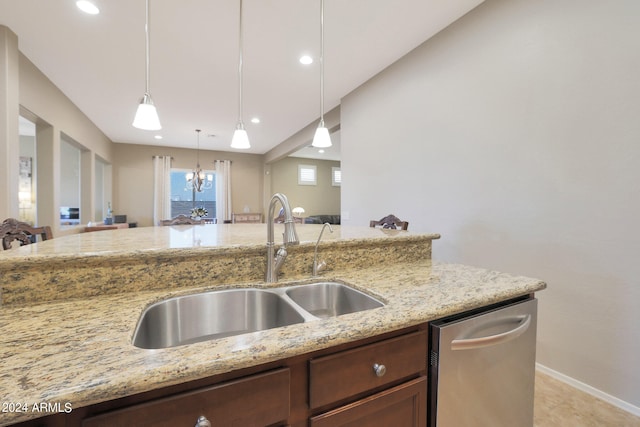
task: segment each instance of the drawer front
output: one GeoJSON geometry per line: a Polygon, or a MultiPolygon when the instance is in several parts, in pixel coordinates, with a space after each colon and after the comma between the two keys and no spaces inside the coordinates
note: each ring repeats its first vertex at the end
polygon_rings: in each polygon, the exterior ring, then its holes
{"type": "Polygon", "coordinates": [[[416,379],[331,411],[311,418],[309,427],[325,427],[350,426],[354,425],[360,427],[424,427],[426,423],[426,410],[427,406],[426,397],[427,387],[426,376],[416,379]]]}
{"type": "Polygon", "coordinates": [[[427,365],[427,330],[414,333],[315,359],[310,361],[309,398],[311,408],[317,408],[358,394],[426,371],[427,365]]]}
{"type": "Polygon", "coordinates": [[[290,409],[290,370],[285,368],[244,378],[214,386],[165,398],[96,416],[83,421],[83,427],[131,426],[142,427],[193,427],[201,416],[205,416],[213,426],[234,425],[246,427],[255,426],[265,426],[285,421],[289,417],[290,409]]]}

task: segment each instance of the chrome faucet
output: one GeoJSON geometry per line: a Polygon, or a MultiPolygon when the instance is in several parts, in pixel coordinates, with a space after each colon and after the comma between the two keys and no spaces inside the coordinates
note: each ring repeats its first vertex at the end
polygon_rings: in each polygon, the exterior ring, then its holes
{"type": "Polygon", "coordinates": [[[313,270],[312,275],[317,276],[319,272],[326,268],[326,264],[323,260],[319,263],[317,262],[317,258],[318,246],[320,242],[323,232],[327,226],[332,234],[333,230],[329,222],[324,223],[322,228],[315,246],[313,265],[313,270]]]}
{"type": "Polygon", "coordinates": [[[265,277],[266,283],[277,282],[279,271],[287,255],[286,247],[289,245],[296,245],[300,243],[296,232],[292,212],[287,197],[281,193],[277,193],[272,196],[270,203],[267,220],[267,267],[265,277]],[[273,218],[275,211],[275,201],[279,201],[284,210],[284,222],[283,245],[277,252],[274,258],[274,222],[273,218]]]}

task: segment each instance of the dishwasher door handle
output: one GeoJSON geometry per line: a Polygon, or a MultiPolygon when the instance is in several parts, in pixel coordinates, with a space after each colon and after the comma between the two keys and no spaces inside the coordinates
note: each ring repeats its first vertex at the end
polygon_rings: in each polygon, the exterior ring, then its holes
{"type": "Polygon", "coordinates": [[[451,341],[451,350],[455,351],[460,350],[471,350],[496,345],[501,344],[519,337],[521,335],[526,332],[530,325],[531,321],[531,315],[524,315],[511,318],[511,320],[520,321],[520,325],[509,331],[502,333],[479,338],[463,339],[456,339],[451,341]]]}

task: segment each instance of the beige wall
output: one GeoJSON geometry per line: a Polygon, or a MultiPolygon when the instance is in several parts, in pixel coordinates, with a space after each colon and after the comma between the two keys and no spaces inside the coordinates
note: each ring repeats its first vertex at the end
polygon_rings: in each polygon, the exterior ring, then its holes
{"type": "Polygon", "coordinates": [[[624,0],[609,2],[576,0],[489,0],[345,98],[341,104],[342,166],[345,177],[342,188],[343,223],[363,223],[375,212],[386,214],[391,205],[398,216],[411,222],[410,229],[442,233],[442,239],[434,243],[434,258],[538,277],[548,282],[549,288],[540,294],[537,360],[542,364],[615,397],[640,412],[640,261],[640,167],[640,25],[640,1],[624,0]]]}
{"type": "MultiPolygon", "coordinates": [[[[51,82],[21,53],[20,58],[20,102],[22,113],[36,123],[37,165],[37,224],[51,224],[54,236],[81,231],[81,227],[60,227],[59,222],[59,207],[62,203],[64,187],[62,183],[61,166],[61,138],[73,141],[82,150],[81,223],[86,223],[94,219],[95,201],[94,195],[95,157],[99,156],[109,162],[112,158],[112,142],[51,82]]],[[[107,191],[111,192],[110,186],[107,191]]]]}
{"type": "Polygon", "coordinates": [[[19,62],[18,41],[17,36],[7,27],[0,25],[0,189],[15,189],[11,191],[1,191],[0,196],[0,219],[19,216],[18,192],[19,160],[19,140],[18,136],[19,96],[18,88],[19,72],[18,66],[19,62]]]}
{"type": "Polygon", "coordinates": [[[271,188],[274,193],[283,193],[287,196],[292,208],[299,206],[305,209],[304,217],[316,214],[340,214],[340,187],[331,185],[331,167],[340,167],[340,162],[291,157],[287,157],[271,164],[271,188]],[[297,173],[299,164],[317,166],[317,186],[298,185],[297,173]]]}
{"type": "Polygon", "coordinates": [[[34,189],[36,196],[35,212],[30,212],[29,220],[38,225],[51,225],[55,237],[78,229],[63,230],[59,224],[59,207],[61,203],[61,193],[64,189],[61,181],[60,142],[62,134],[76,142],[82,151],[82,199],[81,220],[85,222],[90,220],[95,207],[93,195],[94,169],[96,155],[110,162],[112,142],[41,72],[18,50],[19,40],[10,29],[0,26],[0,79],[2,87],[0,93],[0,162],[3,166],[0,173],[0,186],[3,190],[0,206],[0,218],[19,217],[18,206],[18,172],[19,156],[18,119],[20,114],[36,123],[36,152],[31,154],[34,160],[34,175],[37,179],[34,189]]]}
{"type": "Polygon", "coordinates": [[[24,55],[20,54],[20,105],[48,124],[54,127],[56,131],[61,132],[102,158],[107,161],[111,161],[112,155],[112,141],[94,125],[89,118],[63,93],[24,55]]]}
{"type": "MultiPolygon", "coordinates": [[[[138,222],[138,226],[153,226],[153,168],[152,157],[156,155],[167,155],[173,157],[172,167],[190,169],[194,168],[196,164],[196,150],[115,143],[114,148],[113,175],[114,195],[113,208],[115,214],[127,214],[127,222],[138,222]]],[[[263,155],[200,150],[200,164],[203,169],[213,169],[213,160],[231,160],[232,200],[233,212],[242,212],[247,205],[252,212],[262,212],[263,199],[262,195],[263,187],[263,155]]]]}

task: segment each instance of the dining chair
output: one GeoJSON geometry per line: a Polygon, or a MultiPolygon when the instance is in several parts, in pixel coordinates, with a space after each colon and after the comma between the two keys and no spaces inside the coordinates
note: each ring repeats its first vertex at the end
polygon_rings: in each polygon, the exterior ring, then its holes
{"type": "Polygon", "coordinates": [[[403,221],[398,218],[394,215],[391,214],[377,221],[372,219],[370,222],[370,227],[381,227],[387,229],[398,229],[406,231],[408,229],[409,221],[403,221]]]}
{"type": "Polygon", "coordinates": [[[6,218],[0,227],[0,238],[2,241],[3,250],[11,249],[14,241],[18,241],[21,247],[22,246],[37,242],[37,236],[40,236],[41,241],[53,239],[51,227],[49,226],[34,227],[27,223],[18,220],[14,218],[6,218]]]}

